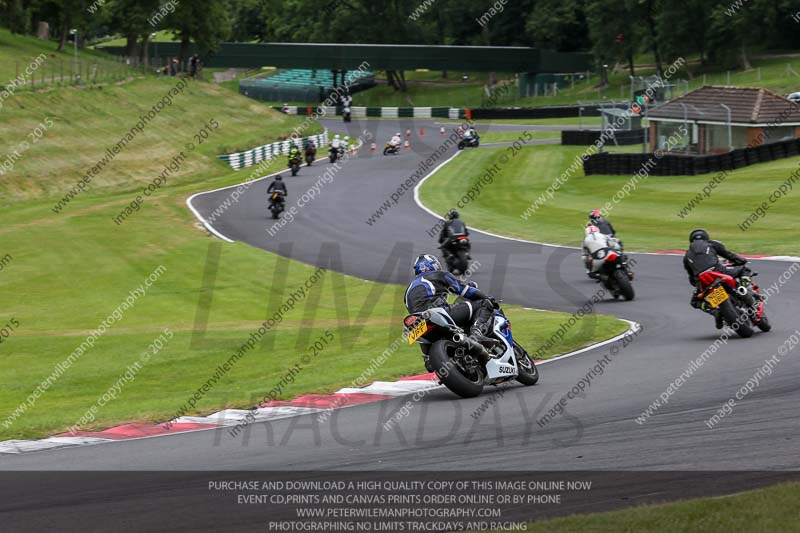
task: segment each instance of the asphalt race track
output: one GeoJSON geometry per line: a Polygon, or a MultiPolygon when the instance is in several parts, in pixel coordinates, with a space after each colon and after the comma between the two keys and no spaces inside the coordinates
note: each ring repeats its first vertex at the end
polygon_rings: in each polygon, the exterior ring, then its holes
{"type": "MultiPolygon", "coordinates": [[[[756,475],[736,474],[724,489],[729,492],[790,477],[800,465],[800,349],[782,356],[774,370],[712,430],[705,424],[754,374],[797,328],[800,303],[799,281],[791,279],[767,303],[774,330],[749,339],[731,338],[642,424],[635,420],[718,337],[711,318],[688,307],[690,289],[678,256],[635,254],[636,299],[628,303],[604,298],[595,311],[641,323],[643,330],[628,343],[608,345],[542,366],[542,378],[536,387],[514,386],[470,400],[459,399],[444,389],[427,395],[394,429],[385,432],[381,426],[406,400],[373,403],[338,411],[326,424],[316,424],[313,415],[256,424],[245,438],[231,438],[224,429],[0,457],[0,470],[291,471],[592,471],[719,471],[762,471],[756,475]],[[542,425],[535,423],[612,349],[616,352],[603,375],[596,376],[581,397],[570,399],[565,412],[542,425]],[[499,395],[482,416],[470,416],[492,395],[499,395]]],[[[439,251],[427,233],[438,220],[417,206],[409,189],[372,226],[365,222],[443,141],[437,122],[410,121],[355,121],[349,125],[351,138],[368,131],[378,146],[378,154],[362,148],[360,155],[343,163],[333,182],[272,238],[267,232],[266,189],[270,179],[257,182],[212,226],[227,237],[310,264],[319,263],[359,278],[406,285],[412,261],[418,253],[439,251]],[[379,152],[395,130],[413,129],[412,150],[387,158],[379,152]]],[[[473,277],[483,288],[508,303],[573,313],[601,288],[583,274],[578,250],[509,240],[475,232],[472,255],[481,265],[473,277]]],[[[290,206],[330,167],[327,160],[302,169],[296,178],[286,175],[290,206]]],[[[792,263],[754,260],[752,265],[762,286],[773,284],[792,263]]],[[[222,190],[195,197],[193,207],[207,217],[231,191],[222,190]]],[[[652,486],[652,498],[671,499],[689,494],[686,483],[652,486]]],[[[590,508],[618,507],[626,487],[619,485],[590,508]]],[[[404,346],[398,356],[419,358],[418,349],[404,346]]],[[[589,315],[574,327],[594,327],[589,315]]],[[[456,153],[453,147],[433,167],[456,153]]],[[[577,243],[582,220],[575,221],[577,243]]],[[[563,513],[587,509],[567,506],[563,513]]],[[[342,130],[338,121],[325,124],[342,130]]]]}

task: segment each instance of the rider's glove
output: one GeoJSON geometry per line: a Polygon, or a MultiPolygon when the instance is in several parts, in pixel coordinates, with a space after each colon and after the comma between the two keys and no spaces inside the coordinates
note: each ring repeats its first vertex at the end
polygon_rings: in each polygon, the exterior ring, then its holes
{"type": "Polygon", "coordinates": [[[500,308],[500,304],[499,303],[495,298],[490,296],[488,299],[491,302],[495,309],[499,309],[500,308]]]}

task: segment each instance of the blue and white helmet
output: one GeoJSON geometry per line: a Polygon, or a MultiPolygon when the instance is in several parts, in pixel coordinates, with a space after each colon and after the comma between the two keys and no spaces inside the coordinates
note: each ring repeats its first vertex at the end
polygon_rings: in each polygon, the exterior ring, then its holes
{"type": "Polygon", "coordinates": [[[435,256],[428,254],[423,254],[416,259],[414,265],[414,272],[416,276],[425,272],[430,272],[441,271],[442,269],[440,262],[435,256]]]}

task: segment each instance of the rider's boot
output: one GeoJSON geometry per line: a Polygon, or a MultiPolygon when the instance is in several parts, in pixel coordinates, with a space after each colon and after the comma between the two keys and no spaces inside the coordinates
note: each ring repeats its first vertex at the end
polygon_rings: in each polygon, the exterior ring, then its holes
{"type": "Polygon", "coordinates": [[[471,327],[470,332],[470,336],[475,340],[480,343],[488,342],[492,341],[486,335],[486,330],[485,326],[476,323],[471,327]]]}
{"type": "Polygon", "coordinates": [[[716,329],[721,330],[723,327],[723,319],[721,313],[718,311],[714,313],[715,321],[715,325],[716,329]]]}

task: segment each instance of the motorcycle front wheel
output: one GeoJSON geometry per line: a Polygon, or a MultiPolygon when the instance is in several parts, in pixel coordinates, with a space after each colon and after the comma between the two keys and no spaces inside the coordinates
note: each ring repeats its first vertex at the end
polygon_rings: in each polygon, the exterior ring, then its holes
{"type": "Polygon", "coordinates": [[[539,379],[539,372],[538,368],[525,350],[515,342],[514,343],[513,347],[518,369],[518,375],[516,379],[525,386],[531,386],[536,384],[539,379]]]}
{"type": "Polygon", "coordinates": [[[478,368],[469,376],[453,358],[455,351],[461,347],[450,340],[442,339],[434,343],[430,350],[429,359],[431,367],[443,384],[455,394],[464,398],[472,398],[481,394],[484,384],[484,377],[478,368]]]}

